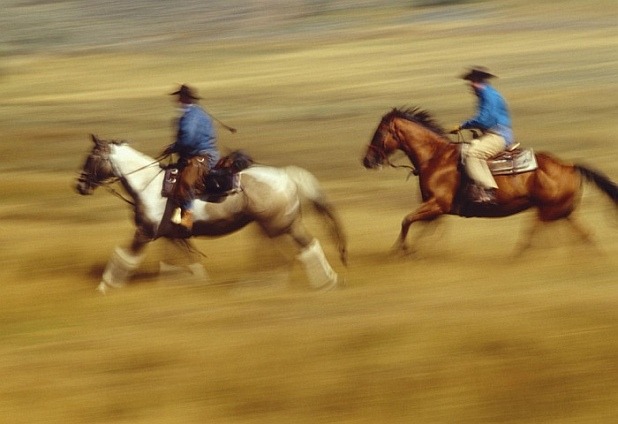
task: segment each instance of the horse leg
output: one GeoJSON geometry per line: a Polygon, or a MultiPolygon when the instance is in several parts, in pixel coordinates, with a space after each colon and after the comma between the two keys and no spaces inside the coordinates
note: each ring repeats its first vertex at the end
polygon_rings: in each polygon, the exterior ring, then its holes
{"type": "Polygon", "coordinates": [[[165,245],[165,249],[164,253],[166,258],[172,258],[167,260],[161,260],[159,263],[159,273],[168,275],[173,274],[185,274],[189,272],[191,276],[200,279],[207,279],[208,275],[198,255],[199,252],[190,239],[179,239],[168,238],[164,239],[165,245]],[[181,253],[181,261],[178,260],[179,253],[181,253]]]}
{"type": "Polygon", "coordinates": [[[300,251],[296,258],[301,262],[306,273],[311,287],[316,290],[327,291],[336,288],[338,284],[338,276],[329,263],[318,240],[310,235],[306,229],[300,221],[296,220],[290,228],[289,234],[299,247],[300,251]]]}
{"type": "Polygon", "coordinates": [[[102,280],[96,289],[102,293],[105,294],[109,288],[119,288],[125,285],[127,281],[138,267],[144,257],[143,251],[146,245],[151,239],[138,229],[135,233],[132,241],[128,249],[117,246],[114,251],[103,273],[102,280]]]}
{"type": "Polygon", "coordinates": [[[586,228],[575,218],[570,214],[566,219],[567,221],[575,231],[581,238],[586,244],[594,245],[594,240],[591,232],[586,228]]]}
{"type": "Polygon", "coordinates": [[[397,251],[408,252],[408,247],[406,241],[410,226],[417,221],[431,221],[444,214],[442,209],[435,198],[433,198],[421,204],[419,208],[413,212],[405,216],[401,225],[401,231],[393,249],[397,251]]]}
{"type": "Polygon", "coordinates": [[[535,233],[541,228],[542,222],[540,219],[535,219],[532,225],[527,231],[525,231],[521,238],[521,240],[515,250],[514,256],[519,256],[523,254],[525,250],[531,247],[532,243],[532,239],[535,233]]]}
{"type": "MultiPolygon", "coordinates": [[[[544,222],[540,219],[536,219],[530,228],[524,235],[515,252],[516,257],[520,255],[531,246],[533,237],[541,227],[544,222]]],[[[564,218],[569,223],[571,227],[581,238],[586,244],[594,245],[594,240],[592,237],[591,232],[582,225],[576,218],[571,215],[564,218]]]]}

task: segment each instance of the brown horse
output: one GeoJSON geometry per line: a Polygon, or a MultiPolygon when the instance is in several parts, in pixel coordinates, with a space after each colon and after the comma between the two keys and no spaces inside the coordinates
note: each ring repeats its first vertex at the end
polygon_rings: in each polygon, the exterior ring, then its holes
{"type": "Polygon", "coordinates": [[[521,248],[529,247],[531,236],[541,222],[553,221],[565,218],[585,241],[590,241],[590,235],[571,216],[581,195],[582,178],[592,181],[617,204],[618,202],[618,186],[604,175],[585,166],[564,163],[546,153],[536,153],[538,168],[533,171],[511,175],[494,176],[498,185],[495,204],[475,204],[467,198],[466,190],[469,180],[461,165],[460,145],[449,140],[445,132],[427,111],[417,108],[410,108],[405,110],[395,109],[383,116],[367,149],[362,165],[372,170],[388,162],[388,157],[397,150],[403,151],[410,160],[419,179],[420,188],[423,202],[417,209],[404,217],[396,248],[406,251],[406,238],[411,224],[417,221],[431,221],[445,214],[469,217],[503,217],[515,214],[530,208],[537,208],[538,217],[521,248]]]}

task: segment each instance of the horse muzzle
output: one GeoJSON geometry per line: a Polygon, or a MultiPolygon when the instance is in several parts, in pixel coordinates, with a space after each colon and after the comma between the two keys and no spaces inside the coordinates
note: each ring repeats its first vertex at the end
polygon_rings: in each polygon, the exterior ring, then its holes
{"type": "Polygon", "coordinates": [[[381,167],[382,165],[381,161],[376,160],[376,158],[365,157],[363,160],[363,166],[367,169],[376,169],[381,167]]]}
{"type": "Polygon", "coordinates": [[[75,186],[75,189],[79,195],[92,195],[94,191],[94,187],[93,187],[89,184],[88,184],[84,181],[78,180],[75,186]]]}

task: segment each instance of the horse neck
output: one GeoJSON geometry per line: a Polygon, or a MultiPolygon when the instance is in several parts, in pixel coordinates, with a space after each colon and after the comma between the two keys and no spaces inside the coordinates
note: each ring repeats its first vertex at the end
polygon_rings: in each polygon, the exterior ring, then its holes
{"type": "Polygon", "coordinates": [[[395,126],[400,142],[400,148],[408,157],[414,166],[418,169],[422,169],[424,164],[430,161],[436,154],[440,150],[449,144],[441,135],[417,123],[406,120],[398,120],[395,126]]]}
{"type": "Polygon", "coordinates": [[[112,145],[111,153],[109,157],[116,174],[121,180],[128,192],[134,197],[139,196],[139,194],[148,188],[161,171],[156,160],[132,148],[126,144],[112,145]]]}

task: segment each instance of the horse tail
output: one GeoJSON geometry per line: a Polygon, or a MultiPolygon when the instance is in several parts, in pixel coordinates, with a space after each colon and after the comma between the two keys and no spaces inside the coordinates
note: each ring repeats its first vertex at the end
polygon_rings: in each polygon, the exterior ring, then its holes
{"type": "Polygon", "coordinates": [[[343,228],[342,222],[332,203],[328,199],[316,177],[311,173],[305,169],[295,166],[288,166],[283,169],[291,180],[295,183],[302,198],[309,200],[315,209],[329,224],[331,230],[331,234],[336,241],[341,261],[344,265],[347,265],[347,238],[343,228]]]}
{"type": "Polygon", "coordinates": [[[618,185],[609,179],[610,178],[598,171],[593,170],[585,166],[581,165],[574,165],[575,168],[586,180],[594,182],[596,186],[609,196],[613,200],[615,204],[618,204],[618,185]]]}

